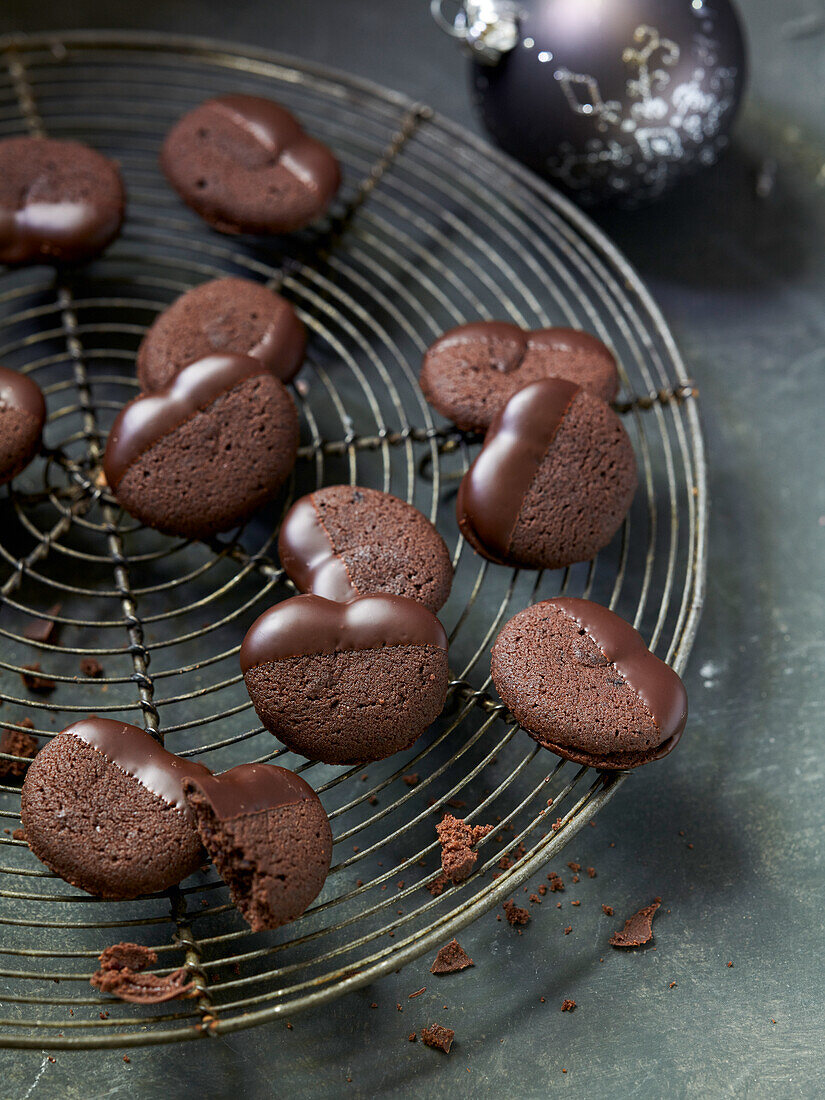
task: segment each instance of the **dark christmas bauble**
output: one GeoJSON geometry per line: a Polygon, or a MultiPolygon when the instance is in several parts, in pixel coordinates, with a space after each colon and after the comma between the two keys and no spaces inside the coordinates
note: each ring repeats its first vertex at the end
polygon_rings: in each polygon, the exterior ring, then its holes
{"type": "Polygon", "coordinates": [[[612,201],[631,206],[655,198],[691,169],[715,162],[725,145],[744,85],[746,61],[741,25],[729,0],[518,0],[517,6],[507,0],[470,1],[465,10],[476,19],[464,25],[475,35],[471,85],[484,125],[501,147],[584,203],[612,201]],[[485,39],[506,44],[508,19],[512,28],[512,49],[483,51],[485,39]]]}

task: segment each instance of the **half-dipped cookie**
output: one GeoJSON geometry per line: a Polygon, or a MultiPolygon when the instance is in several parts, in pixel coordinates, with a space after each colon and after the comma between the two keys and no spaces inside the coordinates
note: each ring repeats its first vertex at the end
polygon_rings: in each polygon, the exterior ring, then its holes
{"type": "Polygon", "coordinates": [[[491,561],[517,566],[553,569],[589,559],[612,539],[631,504],[638,480],[633,446],[617,415],[604,401],[565,379],[543,379],[529,385],[514,395],[490,425],[481,451],[459,485],[457,515],[460,531],[475,550],[491,561]]]}
{"type": "Polygon", "coordinates": [[[198,539],[238,525],[275,495],[293,468],[298,444],[298,416],[290,394],[259,359],[232,354],[210,356],[184,367],[164,389],[135,398],[122,409],[110,432],[104,458],[104,471],[109,485],[122,506],[142,523],[168,533],[198,539]]]}
{"type": "Polygon", "coordinates": [[[291,305],[282,297],[261,284],[242,278],[227,277],[206,282],[182,295],[156,319],[140,345],[137,358],[137,377],[142,389],[148,392],[167,386],[183,366],[219,352],[246,355],[259,360],[282,382],[287,382],[297,373],[305,356],[306,330],[291,305]]]}
{"type": "Polygon", "coordinates": [[[328,818],[316,793],[302,778],[287,770],[264,762],[239,765],[219,775],[184,779],[184,793],[204,846],[228,887],[233,901],[253,931],[275,928],[298,918],[321,891],[331,864],[332,836],[328,818]]]}
{"type": "Polygon", "coordinates": [[[411,746],[443,710],[449,678],[446,634],[438,619],[420,603],[395,594],[364,595],[344,604],[307,593],[277,604],[259,617],[246,634],[239,654],[246,687],[261,722],[290,750],[329,764],[363,763],[381,759],[411,746]]]}
{"type": "Polygon", "coordinates": [[[78,261],[98,254],[112,242],[120,230],[125,208],[125,192],[120,174],[115,164],[93,149],[78,142],[32,137],[16,137],[0,141],[0,262],[13,265],[53,261],[78,261]]]}
{"type": "Polygon", "coordinates": [[[675,671],[648,650],[640,634],[615,613],[589,600],[561,597],[535,604],[516,614],[501,630],[492,649],[491,674],[498,693],[522,726],[538,743],[565,758],[601,769],[628,769],[659,758],[671,751],[683,732],[687,715],[687,697],[683,683],[675,671]]]}
{"type": "Polygon", "coordinates": [[[331,600],[346,601],[363,594],[385,592],[417,600],[436,613],[449,596],[453,572],[448,549],[434,526],[412,505],[379,490],[354,486],[334,485],[317,490],[297,500],[282,522],[278,543],[281,564],[300,592],[311,592],[331,600]]]}
{"type": "Polygon", "coordinates": [[[40,751],[28,769],[21,796],[21,818],[27,841],[34,854],[62,879],[89,893],[112,899],[127,899],[169,888],[197,870],[203,860],[203,849],[181,786],[185,778],[207,778],[211,773],[204,765],[168,752],[148,732],[127,723],[92,716],[67,727],[40,751]]]}
{"type": "Polygon", "coordinates": [[[616,360],[608,348],[592,334],[569,328],[550,328],[528,332],[509,322],[479,321],[451,329],[432,344],[425,355],[420,376],[421,388],[428,402],[463,430],[484,432],[514,394],[528,384],[543,378],[560,377],[575,383],[606,402],[611,402],[616,397],[619,381],[616,360]]]}
{"type": "Polygon", "coordinates": [[[0,366],[0,484],[4,484],[11,480],[26,467],[39,450],[46,417],[46,406],[42,392],[37,384],[28,376],[0,366]]]}
{"type": "Polygon", "coordinates": [[[325,145],[306,134],[295,117],[285,108],[267,98],[238,94],[210,99],[183,116],[168,134],[161,152],[161,168],[181,198],[211,226],[224,233],[280,234],[307,226],[325,211],[340,186],[340,170],[337,159],[325,145]]]}

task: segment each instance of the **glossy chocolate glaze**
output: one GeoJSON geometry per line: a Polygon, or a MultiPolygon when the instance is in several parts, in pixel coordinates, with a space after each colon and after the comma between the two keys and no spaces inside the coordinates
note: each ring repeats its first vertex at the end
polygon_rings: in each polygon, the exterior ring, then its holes
{"type": "Polygon", "coordinates": [[[680,736],[686,723],[688,705],[686,691],[678,674],[664,662],[650,652],[640,634],[622,618],[601,605],[585,599],[560,597],[546,601],[577,622],[604,654],[646,706],[658,728],[664,741],[680,736]]]}
{"type": "Polygon", "coordinates": [[[340,170],[337,160],[328,148],[305,133],[296,118],[287,110],[275,102],[262,97],[238,94],[214,98],[207,103],[209,107],[228,116],[233,122],[247,131],[266,151],[273,161],[277,160],[306,186],[330,197],[336,192],[340,182],[340,170]]]}
{"type": "Polygon", "coordinates": [[[344,561],[336,554],[311,494],[297,500],[285,516],[279,533],[278,548],[281,564],[300,592],[310,592],[334,601],[347,602],[360,594],[353,584],[344,561]]]}
{"type": "Polygon", "coordinates": [[[493,420],[486,435],[483,448],[461,481],[456,504],[459,527],[471,543],[479,541],[493,560],[505,563],[508,557],[510,541],[525,496],[571,404],[581,389],[576,384],[560,378],[547,378],[532,383],[516,393],[493,420]]]}
{"type": "Polygon", "coordinates": [[[519,368],[528,350],[545,348],[556,351],[588,352],[599,358],[612,357],[611,353],[599,339],[590,334],[573,328],[557,327],[527,331],[512,323],[496,321],[479,321],[460,326],[449,331],[437,341],[433,350],[441,351],[450,347],[475,344],[486,344],[492,366],[503,373],[509,373],[519,368]]]}
{"type": "Polygon", "coordinates": [[[25,413],[38,421],[42,427],[46,417],[46,407],[42,392],[37,384],[27,376],[5,367],[0,366],[0,411],[7,409],[14,409],[25,413]]]}
{"type": "Polygon", "coordinates": [[[120,224],[120,216],[112,218],[110,222],[101,222],[99,206],[93,202],[74,202],[70,201],[50,202],[30,202],[15,210],[0,207],[0,251],[13,263],[29,259],[44,250],[60,255],[87,249],[91,251],[108,243],[120,224]]]}
{"type": "Polygon", "coordinates": [[[233,354],[224,354],[206,357],[184,367],[168,386],[151,394],[142,395],[132,400],[121,410],[110,432],[104,457],[104,471],[109,485],[115,489],[131,464],[162,437],[170,433],[188,419],[245,380],[267,370],[259,359],[233,354]]]}
{"type": "Polygon", "coordinates": [[[305,594],[288,599],[268,610],[253,623],[243,641],[240,652],[240,664],[243,672],[262,664],[295,656],[375,649],[403,645],[428,645],[447,650],[447,636],[438,619],[420,603],[402,596],[383,594],[364,595],[346,603],[335,602],[313,594],[305,594]]]}
{"type": "Polygon", "coordinates": [[[3,198],[0,202],[0,254],[3,263],[18,264],[51,257],[70,260],[93,254],[109,244],[121,226],[125,198],[122,181],[114,164],[89,147],[77,142],[34,137],[12,137],[0,142],[4,181],[3,198]]]}
{"type": "Polygon", "coordinates": [[[317,799],[314,790],[301,777],[286,769],[266,763],[247,763],[235,767],[219,775],[212,775],[184,780],[184,793],[196,790],[202,793],[219,819],[225,821],[249,814],[253,814],[304,801],[317,799]]]}
{"type": "Polygon", "coordinates": [[[90,716],[65,728],[59,736],[71,735],[94,747],[125,773],[132,776],[158,797],[191,816],[183,795],[183,780],[189,778],[197,780],[209,778],[212,774],[206,766],[191,759],[178,757],[167,750],[146,731],[133,725],[94,716],[90,716]]]}
{"type": "Polygon", "coordinates": [[[294,310],[289,306],[279,312],[275,319],[270,323],[262,337],[246,354],[260,361],[282,382],[291,381],[302,365],[306,349],[306,332],[303,325],[294,310]]]}

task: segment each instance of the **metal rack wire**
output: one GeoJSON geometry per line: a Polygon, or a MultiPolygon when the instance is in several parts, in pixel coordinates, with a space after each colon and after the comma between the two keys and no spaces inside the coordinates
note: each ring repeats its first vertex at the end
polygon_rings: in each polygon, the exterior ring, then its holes
{"type": "Polygon", "coordinates": [[[0,41],[0,136],[33,133],[84,140],[121,162],[130,197],[124,234],[103,258],[70,273],[37,267],[0,275],[0,361],[35,377],[47,395],[49,416],[44,453],[0,500],[0,691],[4,725],[17,729],[28,716],[42,739],[89,711],[143,723],[177,753],[196,755],[216,771],[244,760],[276,760],[303,773],[320,792],[336,832],[333,869],[323,894],[298,922],[275,933],[252,934],[237,915],[218,876],[207,869],[168,894],[115,904],[88,897],[51,875],[11,833],[19,822],[19,780],[0,783],[0,1003],[0,1046],[66,1048],[140,1045],[195,1038],[251,1026],[337,997],[440,945],[544,865],[611,796],[623,779],[558,761],[529,741],[490,692],[487,653],[500,624],[528,602],[563,591],[607,602],[637,626],[660,655],[681,670],[692,644],[703,596],[707,503],[703,449],[695,396],[663,320],[637,277],[604,237],[568,203],[493,149],[400,95],[291,59],[207,41],[83,32],[0,41]],[[454,552],[456,584],[442,617],[450,636],[454,677],[445,715],[410,752],[366,768],[333,768],[291,756],[258,726],[240,679],[236,652],[246,627],[267,605],[289,594],[273,548],[280,517],[293,496],[335,481],[374,485],[412,501],[436,522],[454,552]],[[622,410],[638,454],[642,486],[620,537],[593,562],[554,574],[528,574],[486,565],[463,544],[455,527],[452,496],[478,442],[435,420],[415,382],[422,351],[446,327],[475,317],[507,317],[528,327],[557,323],[587,327],[615,347],[623,366],[622,410]],[[225,274],[243,275],[275,286],[292,301],[311,333],[309,357],[295,390],[304,433],[300,459],[285,498],[233,535],[197,544],[157,535],[122,513],[96,475],[106,432],[118,410],[136,391],[132,362],[140,338],[159,310],[192,285],[225,274]],[[292,108],[342,159],[345,186],[329,220],[317,230],[268,242],[214,235],[178,202],[156,169],[160,140],[176,117],[208,96],[231,90],[270,95],[292,108]],[[125,938],[154,946],[165,970],[187,964],[197,985],[198,999],[148,1008],[104,1000],[87,983],[102,947],[125,938]],[[439,871],[434,824],[449,807],[470,819],[499,826],[480,845],[479,866],[468,882],[433,897],[424,887],[439,871]],[[48,695],[25,690],[20,672],[35,661],[56,686],[48,695]],[[55,624],[49,640],[26,639],[25,626],[44,617],[55,624]],[[83,656],[98,659],[104,675],[88,680],[78,669],[83,656]],[[525,853],[506,871],[497,863],[520,844],[525,853]]]}

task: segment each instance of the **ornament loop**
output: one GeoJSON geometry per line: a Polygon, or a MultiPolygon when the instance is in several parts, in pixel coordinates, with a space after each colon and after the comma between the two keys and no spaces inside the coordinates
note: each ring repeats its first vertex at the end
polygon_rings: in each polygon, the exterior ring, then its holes
{"type": "Polygon", "coordinates": [[[452,37],[460,39],[465,48],[479,62],[492,65],[498,64],[504,54],[514,49],[520,40],[519,11],[513,0],[461,0],[452,22],[444,12],[446,0],[431,0],[431,14],[441,28],[452,37]]]}
{"type": "Polygon", "coordinates": [[[459,9],[451,22],[444,13],[445,0],[431,0],[430,7],[432,17],[444,32],[463,41],[467,38],[466,14],[463,4],[459,3],[459,9]]]}

